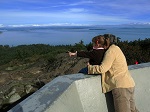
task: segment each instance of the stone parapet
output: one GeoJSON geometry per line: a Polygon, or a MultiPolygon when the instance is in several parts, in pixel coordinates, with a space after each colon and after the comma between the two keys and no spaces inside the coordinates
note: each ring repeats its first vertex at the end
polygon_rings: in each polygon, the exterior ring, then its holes
{"type": "MultiPolygon", "coordinates": [[[[81,74],[75,74],[60,76],[56,78],[47,84],[30,96],[14,107],[8,112],[101,112],[114,112],[113,104],[113,100],[111,95],[110,93],[104,94],[102,93],[101,86],[101,77],[100,75],[96,76],[85,75],[80,73],[81,74]]],[[[149,112],[150,108],[149,106],[150,102],[149,98],[150,92],[150,63],[142,63],[144,64],[133,65],[129,66],[130,73],[131,73],[133,77],[136,84],[135,91],[135,99],[137,107],[140,112],[149,112]]]]}

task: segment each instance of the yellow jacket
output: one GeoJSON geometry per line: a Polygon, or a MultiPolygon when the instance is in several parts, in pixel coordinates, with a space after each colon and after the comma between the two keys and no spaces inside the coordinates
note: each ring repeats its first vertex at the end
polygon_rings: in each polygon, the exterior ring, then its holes
{"type": "Polygon", "coordinates": [[[101,64],[102,65],[89,65],[88,68],[88,74],[102,74],[102,89],[103,93],[109,92],[110,91],[115,88],[127,88],[134,87],[135,85],[134,81],[131,76],[129,72],[127,64],[126,59],[123,53],[119,47],[115,45],[111,45],[107,51],[105,53],[104,58],[101,64]]]}

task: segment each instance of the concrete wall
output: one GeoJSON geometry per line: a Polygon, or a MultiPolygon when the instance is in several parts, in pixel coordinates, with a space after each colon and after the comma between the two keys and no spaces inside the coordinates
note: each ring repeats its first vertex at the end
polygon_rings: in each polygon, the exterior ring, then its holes
{"type": "Polygon", "coordinates": [[[131,73],[133,77],[136,84],[135,91],[135,98],[137,107],[140,112],[150,112],[150,63],[144,63],[146,64],[141,64],[133,66],[133,65],[129,67],[131,73]]]}
{"type": "MultiPolygon", "coordinates": [[[[10,110],[9,112],[114,112],[113,103],[113,101],[111,93],[103,94],[101,88],[101,76],[93,76],[81,74],[74,74],[70,75],[66,75],[58,77],[49,83],[20,103],[10,110]]],[[[129,66],[129,69],[134,79],[136,84],[135,93],[135,98],[137,107],[140,112],[150,112],[150,80],[150,63],[142,63],[144,64],[133,65],[129,66]]]]}

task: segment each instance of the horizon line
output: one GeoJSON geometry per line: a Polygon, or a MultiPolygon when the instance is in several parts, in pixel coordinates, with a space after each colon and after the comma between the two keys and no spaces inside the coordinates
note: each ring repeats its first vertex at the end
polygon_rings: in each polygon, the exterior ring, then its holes
{"type": "Polygon", "coordinates": [[[98,25],[94,24],[82,24],[68,23],[55,23],[41,24],[16,24],[8,25],[0,24],[0,28],[3,27],[41,27],[56,26],[111,26],[126,25],[150,25],[150,23],[141,23],[137,22],[139,23],[133,23],[119,24],[96,24],[98,25]]]}

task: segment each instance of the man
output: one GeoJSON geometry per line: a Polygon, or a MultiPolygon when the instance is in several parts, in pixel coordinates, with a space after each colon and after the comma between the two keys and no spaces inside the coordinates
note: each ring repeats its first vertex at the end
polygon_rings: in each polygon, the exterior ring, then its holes
{"type": "MultiPolygon", "coordinates": [[[[93,65],[97,65],[101,64],[105,51],[104,46],[104,37],[103,35],[99,35],[94,37],[93,37],[92,41],[93,45],[93,49],[90,51],[78,51],[78,52],[76,51],[75,53],[69,52],[69,56],[74,56],[86,58],[89,58],[89,64],[93,65]]],[[[86,67],[82,69],[78,72],[81,73],[88,74],[88,68],[86,67]]]]}
{"type": "Polygon", "coordinates": [[[108,49],[105,53],[102,63],[99,65],[89,65],[88,68],[88,73],[91,74],[102,74],[102,89],[103,93],[108,93],[106,92],[112,91],[112,95],[113,95],[115,111],[118,112],[138,112],[138,111],[135,106],[134,95],[134,89],[135,85],[134,81],[129,72],[127,64],[126,59],[123,53],[119,47],[114,44],[117,42],[117,38],[113,35],[109,34],[105,34],[104,37],[105,37],[106,45],[107,47],[108,45],[108,49]]]}

